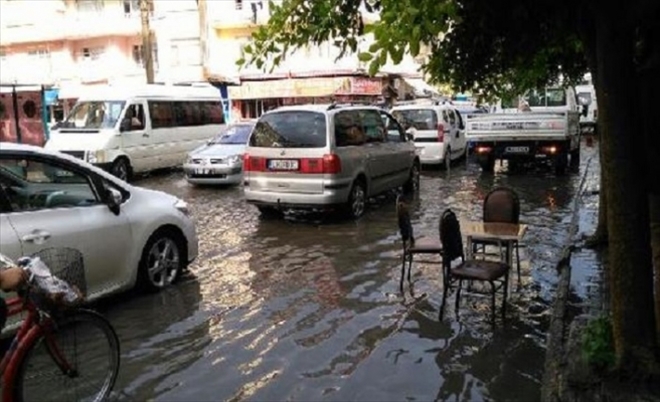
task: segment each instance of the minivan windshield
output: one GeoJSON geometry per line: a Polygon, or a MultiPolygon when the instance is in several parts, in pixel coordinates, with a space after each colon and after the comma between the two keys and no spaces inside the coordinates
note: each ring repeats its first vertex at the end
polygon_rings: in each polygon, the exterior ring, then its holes
{"type": "Polygon", "coordinates": [[[83,101],[76,104],[65,120],[57,125],[58,128],[87,129],[109,129],[114,128],[125,105],[125,101],[83,101]]]}
{"type": "Polygon", "coordinates": [[[255,147],[278,148],[321,148],[326,146],[327,141],[326,118],[323,113],[308,111],[284,111],[280,112],[274,112],[263,115],[256,124],[249,141],[249,145],[255,147]]]}
{"type": "Polygon", "coordinates": [[[229,126],[222,130],[220,134],[210,141],[209,144],[213,145],[216,144],[225,144],[227,145],[232,144],[239,145],[237,144],[243,145],[247,144],[248,139],[254,125],[242,124],[240,125],[233,125],[229,126]]]}
{"type": "Polygon", "coordinates": [[[418,130],[435,130],[438,123],[436,113],[433,109],[404,109],[402,110],[394,110],[391,112],[392,116],[396,118],[405,131],[411,128],[418,130]]]}

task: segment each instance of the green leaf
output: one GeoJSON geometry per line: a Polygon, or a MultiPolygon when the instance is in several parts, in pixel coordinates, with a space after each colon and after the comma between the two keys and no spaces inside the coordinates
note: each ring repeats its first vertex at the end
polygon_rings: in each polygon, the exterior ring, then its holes
{"type": "Polygon", "coordinates": [[[420,48],[420,42],[418,41],[412,41],[410,44],[410,52],[413,57],[417,56],[419,54],[420,48]]]}
{"type": "Polygon", "coordinates": [[[379,42],[375,42],[371,44],[368,50],[371,53],[375,53],[382,48],[379,42]]]}
{"type": "Polygon", "coordinates": [[[378,61],[378,59],[373,59],[369,66],[368,72],[370,76],[374,76],[378,73],[380,69],[380,65],[378,61]]]}
{"type": "Polygon", "coordinates": [[[380,53],[377,61],[379,65],[379,67],[384,66],[387,62],[387,52],[384,48],[380,53]]]}
{"type": "Polygon", "coordinates": [[[253,52],[253,46],[251,44],[247,44],[243,49],[244,52],[248,54],[252,54],[253,52]]]}
{"type": "Polygon", "coordinates": [[[366,52],[362,52],[358,54],[358,57],[359,61],[363,62],[367,62],[373,59],[373,55],[370,53],[366,52]]]}
{"type": "Polygon", "coordinates": [[[238,67],[242,67],[246,64],[246,60],[243,58],[239,58],[235,63],[238,67]]]}

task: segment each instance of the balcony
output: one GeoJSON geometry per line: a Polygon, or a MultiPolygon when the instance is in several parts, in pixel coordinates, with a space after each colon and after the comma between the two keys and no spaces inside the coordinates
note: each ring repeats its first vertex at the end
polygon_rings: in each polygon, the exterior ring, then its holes
{"type": "Polygon", "coordinates": [[[227,7],[226,4],[232,4],[227,1],[223,6],[225,7],[214,10],[209,10],[209,15],[210,25],[216,29],[231,29],[252,27],[265,24],[269,18],[268,6],[267,1],[251,1],[253,2],[244,1],[241,6],[237,6],[227,7]]]}
{"type": "Polygon", "coordinates": [[[128,14],[121,12],[70,12],[65,18],[65,30],[63,30],[63,39],[75,40],[78,39],[111,36],[128,36],[139,35],[141,32],[141,23],[139,14],[132,13],[128,14]]]}

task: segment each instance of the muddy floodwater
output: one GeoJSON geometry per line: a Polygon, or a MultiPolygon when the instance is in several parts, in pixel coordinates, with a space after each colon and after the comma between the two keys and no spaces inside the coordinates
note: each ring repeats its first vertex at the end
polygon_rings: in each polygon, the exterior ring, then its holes
{"type": "MultiPolygon", "coordinates": [[[[116,400],[204,401],[238,400],[267,401],[401,401],[405,400],[480,401],[539,401],[550,309],[557,280],[555,266],[566,237],[581,176],[577,171],[558,178],[548,169],[508,172],[506,166],[496,167],[495,174],[482,174],[477,165],[461,161],[449,170],[424,171],[419,196],[412,209],[415,234],[437,236],[439,216],[445,208],[452,207],[461,219],[480,220],[482,199],[493,186],[504,185],[513,188],[521,199],[521,220],[530,225],[521,250],[522,286],[512,285],[506,322],[491,326],[489,298],[463,294],[457,317],[451,294],[443,322],[437,320],[442,291],[439,258],[427,257],[413,265],[413,297],[407,287],[405,297],[398,292],[401,247],[392,195],[374,200],[365,216],[356,222],[305,215],[273,220],[260,218],[256,209],[242,201],[242,188],[197,188],[189,186],[180,172],[158,174],[135,181],[136,185],[166,191],[186,200],[197,223],[201,254],[181,283],[155,295],[123,295],[102,308],[118,331],[122,349],[122,364],[115,394],[116,400]]],[[[588,297],[596,280],[577,268],[576,301],[588,297]]],[[[581,173],[591,159],[591,169],[598,167],[596,148],[583,147],[581,173]]],[[[591,222],[589,215],[580,220],[591,222]]]]}

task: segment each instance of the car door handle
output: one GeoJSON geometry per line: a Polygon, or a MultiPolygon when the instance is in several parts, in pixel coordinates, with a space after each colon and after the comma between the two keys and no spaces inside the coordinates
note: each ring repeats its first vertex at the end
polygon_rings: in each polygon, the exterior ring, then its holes
{"type": "Polygon", "coordinates": [[[148,137],[151,136],[147,133],[144,133],[143,132],[142,137],[148,137]]]}
{"type": "Polygon", "coordinates": [[[51,236],[51,234],[45,231],[41,230],[35,230],[29,234],[22,236],[22,240],[26,242],[31,242],[37,244],[42,244],[46,242],[51,236]]]}

